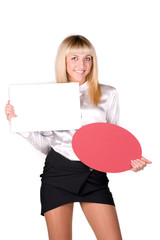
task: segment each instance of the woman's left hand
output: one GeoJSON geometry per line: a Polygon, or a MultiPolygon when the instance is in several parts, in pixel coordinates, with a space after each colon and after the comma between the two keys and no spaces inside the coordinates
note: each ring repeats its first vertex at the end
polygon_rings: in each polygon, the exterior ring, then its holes
{"type": "Polygon", "coordinates": [[[153,163],[142,156],[141,159],[133,160],[131,160],[131,166],[134,168],[130,169],[134,172],[137,172],[144,169],[145,166],[146,168],[147,164],[149,164],[153,163]]]}

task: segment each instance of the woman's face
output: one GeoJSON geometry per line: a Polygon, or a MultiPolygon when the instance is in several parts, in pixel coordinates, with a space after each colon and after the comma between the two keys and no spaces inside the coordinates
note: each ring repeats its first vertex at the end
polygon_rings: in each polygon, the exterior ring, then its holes
{"type": "Polygon", "coordinates": [[[85,81],[86,77],[89,73],[91,69],[92,65],[92,59],[91,55],[81,55],[78,54],[74,55],[70,55],[66,57],[66,67],[68,76],[68,80],[71,82],[79,82],[79,85],[83,84],[85,81]]]}

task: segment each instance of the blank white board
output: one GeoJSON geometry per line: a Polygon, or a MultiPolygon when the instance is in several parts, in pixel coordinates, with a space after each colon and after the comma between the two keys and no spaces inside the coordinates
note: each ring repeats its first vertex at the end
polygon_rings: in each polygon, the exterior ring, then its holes
{"type": "Polygon", "coordinates": [[[14,106],[17,117],[11,119],[11,132],[24,132],[43,131],[60,130],[64,130],[77,129],[81,127],[80,107],[79,88],[79,83],[42,83],[38,84],[27,84],[9,85],[9,93],[10,103],[14,106]]]}

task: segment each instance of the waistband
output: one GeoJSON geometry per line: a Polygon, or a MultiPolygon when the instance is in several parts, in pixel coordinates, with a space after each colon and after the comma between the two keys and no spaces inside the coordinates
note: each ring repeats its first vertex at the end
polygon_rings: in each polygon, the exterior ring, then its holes
{"type": "Polygon", "coordinates": [[[64,167],[71,169],[76,169],[76,168],[80,169],[89,170],[93,170],[93,169],[89,167],[82,162],[80,161],[76,161],[68,159],[59,153],[57,152],[52,148],[51,149],[49,153],[46,158],[46,163],[47,163],[51,162],[50,163],[57,166],[62,165],[64,167]]]}
{"type": "Polygon", "coordinates": [[[107,174],[104,172],[102,172],[91,168],[83,163],[84,162],[78,161],[70,160],[65,157],[59,153],[57,152],[52,148],[51,149],[46,158],[45,163],[43,175],[44,173],[48,173],[51,171],[55,172],[58,171],[66,172],[67,171],[71,173],[74,172],[79,172],[77,171],[86,172],[91,172],[93,171],[105,176],[107,174]]]}

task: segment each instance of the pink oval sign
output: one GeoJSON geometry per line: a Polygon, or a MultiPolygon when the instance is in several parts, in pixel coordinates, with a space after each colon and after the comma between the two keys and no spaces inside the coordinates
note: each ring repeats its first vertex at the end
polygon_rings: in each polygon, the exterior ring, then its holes
{"type": "Polygon", "coordinates": [[[91,168],[104,172],[108,172],[113,173],[126,171],[132,168],[131,164],[131,160],[140,159],[142,155],[142,150],[140,144],[133,134],[121,127],[113,124],[105,123],[93,123],[84,126],[77,130],[73,137],[72,142],[72,146],[74,151],[77,156],[83,163],[91,168]]]}

